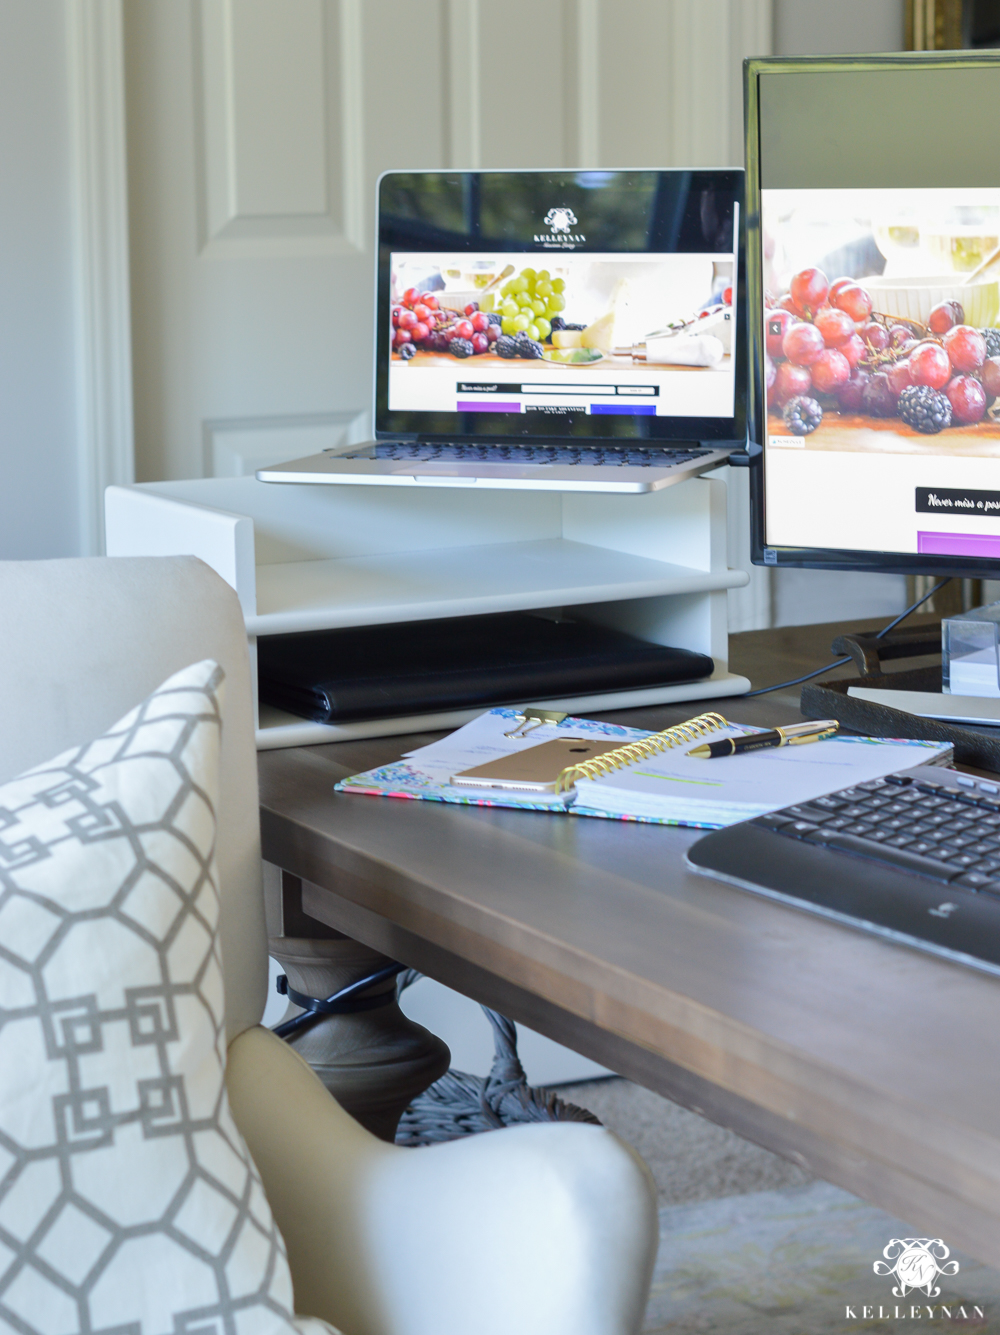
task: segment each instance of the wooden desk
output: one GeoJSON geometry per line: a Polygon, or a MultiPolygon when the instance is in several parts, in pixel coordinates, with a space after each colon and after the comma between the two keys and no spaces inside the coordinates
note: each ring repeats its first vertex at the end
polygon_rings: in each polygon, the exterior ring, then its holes
{"type": "MultiPolygon", "coordinates": [[[[332,794],[337,779],[391,759],[427,739],[406,737],[262,753],[260,761],[264,855],[304,880],[302,905],[309,916],[423,971],[804,1166],[992,1265],[1000,1262],[1000,981],[688,873],[680,859],[699,831],[332,794]]],[[[821,663],[837,626],[734,636],[734,667],[765,683],[821,663]]],[[[798,693],[719,705],[739,722],[792,721],[798,693]]],[[[690,709],[662,707],[607,717],[657,728],[682,718],[690,709]]]]}

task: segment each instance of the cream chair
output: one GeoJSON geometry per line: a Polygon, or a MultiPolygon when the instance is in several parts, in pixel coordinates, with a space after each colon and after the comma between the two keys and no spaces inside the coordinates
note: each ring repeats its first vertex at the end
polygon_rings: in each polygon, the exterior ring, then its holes
{"type": "Polygon", "coordinates": [[[0,613],[6,645],[0,659],[0,782],[98,734],[174,672],[207,656],[218,660],[227,674],[218,847],[228,1048],[227,1086],[234,1115],[256,1161],[289,1253],[298,1313],[323,1317],[351,1335],[628,1335],[639,1330],[655,1252],[656,1218],[649,1174],[632,1152],[605,1129],[583,1124],[551,1124],[509,1129],[423,1150],[400,1149],[374,1138],[343,1111],[308,1067],[287,1045],[260,1026],[267,976],[250,672],[242,614],[235,593],[201,561],[187,556],[0,563],[0,613]]]}

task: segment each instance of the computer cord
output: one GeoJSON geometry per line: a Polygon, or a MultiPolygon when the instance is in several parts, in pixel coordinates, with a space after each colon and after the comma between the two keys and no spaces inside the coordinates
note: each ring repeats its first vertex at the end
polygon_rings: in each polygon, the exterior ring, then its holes
{"type": "MultiPolygon", "coordinates": [[[[764,688],[759,688],[746,693],[741,698],[748,698],[769,693],[804,683],[822,674],[852,661],[848,655],[823,666],[814,671],[794,679],[764,688]]],[[[951,582],[951,577],[947,577],[910,606],[875,635],[876,640],[883,638],[925,602],[951,582]]]]}

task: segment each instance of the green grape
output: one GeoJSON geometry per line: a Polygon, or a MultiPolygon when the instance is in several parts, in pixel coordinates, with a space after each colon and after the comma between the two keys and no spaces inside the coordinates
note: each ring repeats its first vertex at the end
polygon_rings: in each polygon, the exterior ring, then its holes
{"type": "Polygon", "coordinates": [[[494,293],[486,293],[480,300],[480,310],[488,314],[494,310],[494,293]]]}
{"type": "Polygon", "coordinates": [[[530,282],[536,278],[536,272],[533,268],[529,268],[522,269],[520,277],[527,279],[530,282]]]}
{"type": "Polygon", "coordinates": [[[551,276],[549,271],[546,269],[537,272],[537,280],[543,282],[549,280],[551,276]]]}
{"type": "Polygon", "coordinates": [[[553,294],[554,288],[550,282],[546,281],[541,281],[536,284],[535,291],[536,295],[541,298],[546,299],[553,294]]]}
{"type": "Polygon", "coordinates": [[[565,308],[565,300],[561,295],[556,294],[548,299],[546,312],[549,317],[561,311],[565,308]]]}
{"type": "Polygon", "coordinates": [[[516,300],[519,306],[526,309],[531,307],[532,303],[532,297],[527,291],[518,293],[516,300]]]}
{"type": "Polygon", "coordinates": [[[537,317],[534,323],[538,330],[538,340],[543,341],[551,334],[551,325],[548,319],[541,317],[537,317]]]}
{"type": "Polygon", "coordinates": [[[516,301],[512,298],[508,297],[503,304],[500,312],[502,316],[512,318],[518,314],[519,307],[516,301]]]}
{"type": "Polygon", "coordinates": [[[558,278],[552,280],[552,287],[554,292],[560,294],[564,291],[565,287],[564,279],[558,278]]]}
{"type": "Polygon", "coordinates": [[[503,284],[500,290],[501,296],[505,297],[509,296],[511,292],[512,280],[509,280],[503,284]]]}
{"type": "Polygon", "coordinates": [[[512,336],[516,334],[517,330],[514,317],[503,316],[501,322],[501,330],[504,335],[512,336]]]}
{"type": "Polygon", "coordinates": [[[528,280],[521,274],[516,279],[512,280],[510,286],[512,294],[520,294],[526,292],[529,286],[528,280]]]}
{"type": "Polygon", "coordinates": [[[529,316],[522,312],[511,321],[514,331],[519,332],[528,328],[530,321],[529,316]]]}
{"type": "Polygon", "coordinates": [[[539,298],[537,298],[531,302],[531,308],[536,316],[541,316],[545,314],[546,310],[546,302],[539,298]]]}
{"type": "Polygon", "coordinates": [[[527,330],[530,338],[536,341],[541,341],[541,335],[537,324],[532,323],[528,325],[527,330]]]}

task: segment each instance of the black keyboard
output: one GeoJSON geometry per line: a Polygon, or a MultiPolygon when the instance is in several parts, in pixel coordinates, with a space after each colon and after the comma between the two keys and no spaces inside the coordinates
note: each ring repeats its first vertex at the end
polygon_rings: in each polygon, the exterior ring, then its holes
{"type": "Polygon", "coordinates": [[[437,443],[389,443],[376,443],[373,454],[366,453],[357,457],[404,461],[429,462],[511,463],[570,466],[576,465],[611,466],[667,467],[680,465],[704,457],[712,451],[664,447],[639,448],[627,446],[589,447],[510,444],[437,443]]]}
{"type": "Polygon", "coordinates": [[[689,848],[686,861],[695,870],[833,918],[1000,973],[1000,784],[935,767],[921,767],[832,793],[710,834],[689,848]]]}

